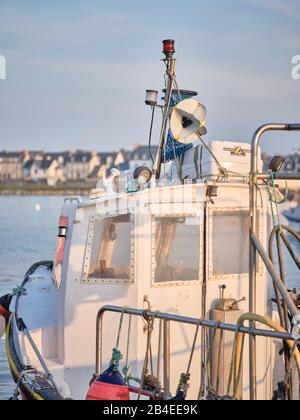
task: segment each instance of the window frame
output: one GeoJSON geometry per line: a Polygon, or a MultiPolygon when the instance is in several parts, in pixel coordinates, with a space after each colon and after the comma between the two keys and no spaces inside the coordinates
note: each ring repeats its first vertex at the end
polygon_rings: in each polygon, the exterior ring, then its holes
{"type": "Polygon", "coordinates": [[[107,284],[122,285],[135,284],[135,270],[136,250],[135,227],[135,217],[133,213],[128,209],[127,211],[103,214],[92,215],[89,220],[88,236],[85,251],[83,267],[82,280],[82,284],[107,284]],[[128,279],[90,278],[89,273],[91,258],[95,228],[95,222],[100,221],[104,222],[105,220],[121,216],[125,216],[128,215],[130,216],[131,229],[130,242],[129,278],[128,279]]]}
{"type": "MultiPolygon", "coordinates": [[[[236,212],[249,212],[249,207],[240,207],[235,206],[233,207],[209,207],[208,212],[208,230],[207,228],[208,236],[208,277],[209,281],[248,281],[249,279],[249,272],[245,273],[219,274],[215,274],[213,271],[213,217],[215,214],[227,212],[229,213],[236,212]]],[[[258,214],[259,232],[258,232],[260,241],[264,236],[264,232],[263,211],[261,207],[258,207],[258,214]]],[[[257,275],[262,276],[263,272],[263,267],[260,257],[257,262],[258,266],[257,275]]],[[[250,229],[249,234],[250,236],[250,229]]]]}
{"type": "Polygon", "coordinates": [[[156,288],[177,287],[188,286],[192,285],[197,286],[201,285],[203,282],[203,272],[204,230],[204,216],[203,212],[199,214],[195,213],[185,213],[175,214],[171,212],[166,213],[157,213],[151,215],[151,247],[152,251],[151,262],[151,287],[156,288]],[[156,282],[156,223],[157,219],[162,218],[193,218],[199,220],[199,265],[198,269],[199,277],[198,279],[185,281],[183,280],[168,281],[162,282],[156,282]]]}

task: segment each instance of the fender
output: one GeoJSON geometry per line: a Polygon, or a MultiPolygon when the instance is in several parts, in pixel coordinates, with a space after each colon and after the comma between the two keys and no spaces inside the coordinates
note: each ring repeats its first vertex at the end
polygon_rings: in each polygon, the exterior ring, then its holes
{"type": "Polygon", "coordinates": [[[65,255],[65,249],[68,231],[69,223],[69,218],[66,216],[61,215],[59,222],[59,231],[57,244],[55,260],[53,268],[53,275],[55,283],[58,289],[60,288],[62,279],[62,268],[65,255]]]}

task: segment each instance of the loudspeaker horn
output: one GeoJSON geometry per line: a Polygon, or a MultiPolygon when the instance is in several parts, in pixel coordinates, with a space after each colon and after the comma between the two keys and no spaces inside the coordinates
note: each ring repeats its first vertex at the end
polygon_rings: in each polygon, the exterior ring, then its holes
{"type": "Polygon", "coordinates": [[[187,99],[182,101],[174,107],[171,116],[170,128],[175,141],[185,144],[191,143],[197,139],[201,136],[207,134],[207,130],[205,125],[205,121],[207,114],[207,110],[205,106],[201,103],[193,99],[187,99]]]}

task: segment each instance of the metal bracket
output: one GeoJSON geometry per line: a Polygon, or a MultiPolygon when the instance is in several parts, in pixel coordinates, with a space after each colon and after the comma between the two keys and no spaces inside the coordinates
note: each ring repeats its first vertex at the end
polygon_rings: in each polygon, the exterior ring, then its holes
{"type": "Polygon", "coordinates": [[[295,340],[300,340],[300,315],[296,315],[298,316],[294,316],[292,322],[293,327],[292,330],[292,336],[294,339],[295,340]]]}

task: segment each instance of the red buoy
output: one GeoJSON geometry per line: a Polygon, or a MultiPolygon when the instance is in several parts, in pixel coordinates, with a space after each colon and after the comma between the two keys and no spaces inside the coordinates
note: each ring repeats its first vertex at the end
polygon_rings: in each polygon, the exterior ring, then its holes
{"type": "Polygon", "coordinates": [[[129,389],[126,387],[118,385],[114,385],[95,381],[91,386],[88,392],[86,399],[87,400],[109,401],[130,400],[129,389]]]}
{"type": "Polygon", "coordinates": [[[9,316],[9,311],[7,311],[1,304],[0,306],[0,316],[4,317],[6,321],[7,322],[8,322],[9,316]]]}
{"type": "Polygon", "coordinates": [[[10,315],[9,306],[11,302],[12,298],[12,296],[10,295],[5,295],[7,296],[0,297],[0,339],[5,333],[6,327],[8,323],[10,315]]]}
{"type": "Polygon", "coordinates": [[[6,323],[8,322],[10,315],[9,307],[12,299],[12,296],[10,295],[7,295],[0,297],[0,316],[4,317],[6,321],[6,323]]]}
{"type": "Polygon", "coordinates": [[[130,396],[129,389],[119,371],[116,367],[112,365],[112,366],[95,380],[91,385],[86,397],[86,400],[95,400],[113,401],[130,400],[130,396]]]}

